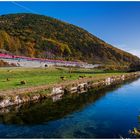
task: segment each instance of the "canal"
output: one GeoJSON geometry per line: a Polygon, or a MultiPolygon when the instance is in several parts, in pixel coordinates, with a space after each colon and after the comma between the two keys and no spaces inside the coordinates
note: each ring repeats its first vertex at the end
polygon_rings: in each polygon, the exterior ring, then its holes
{"type": "Polygon", "coordinates": [[[128,131],[140,126],[138,118],[140,114],[140,79],[136,79],[138,80],[128,82],[122,85],[118,85],[114,87],[111,87],[105,90],[101,90],[97,92],[91,91],[87,93],[77,94],[72,94],[65,96],[52,99],[43,100],[38,103],[27,104],[3,109],[0,110],[0,138],[122,138],[132,138],[128,131]]]}

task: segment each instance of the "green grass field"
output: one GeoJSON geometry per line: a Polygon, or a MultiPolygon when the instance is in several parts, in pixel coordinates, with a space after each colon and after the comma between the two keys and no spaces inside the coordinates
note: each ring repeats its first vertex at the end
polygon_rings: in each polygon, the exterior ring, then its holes
{"type": "Polygon", "coordinates": [[[3,90],[13,89],[20,88],[28,87],[32,86],[45,85],[64,82],[60,77],[63,76],[67,77],[66,78],[66,82],[70,81],[71,80],[75,80],[79,78],[79,76],[93,77],[98,78],[102,78],[115,75],[119,75],[123,73],[106,73],[98,72],[95,70],[91,70],[74,68],[72,69],[72,73],[69,73],[69,68],[31,68],[0,68],[0,91],[3,90]],[[26,83],[25,85],[21,85],[19,82],[23,80],[27,82],[26,83]],[[8,81],[7,79],[8,77],[8,81]]]}

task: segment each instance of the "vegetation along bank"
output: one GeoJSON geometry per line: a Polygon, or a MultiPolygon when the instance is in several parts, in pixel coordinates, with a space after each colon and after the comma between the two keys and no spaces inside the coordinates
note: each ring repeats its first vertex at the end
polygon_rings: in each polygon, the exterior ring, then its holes
{"type": "Polygon", "coordinates": [[[90,90],[97,90],[114,85],[123,83],[123,82],[128,80],[133,79],[140,77],[140,73],[138,72],[134,72],[136,73],[120,73],[113,76],[110,76],[106,74],[106,76],[98,76],[98,78],[92,77],[93,76],[85,77],[81,76],[79,79],[75,80],[70,80],[61,82],[57,84],[56,83],[52,84],[44,85],[40,85],[32,87],[28,87],[16,89],[12,89],[0,91],[0,108],[8,107],[9,106],[22,104],[28,102],[39,101],[39,100],[51,97],[54,101],[56,98],[56,97],[60,97],[64,95],[64,94],[68,94],[72,93],[77,94],[86,92],[90,90]]]}

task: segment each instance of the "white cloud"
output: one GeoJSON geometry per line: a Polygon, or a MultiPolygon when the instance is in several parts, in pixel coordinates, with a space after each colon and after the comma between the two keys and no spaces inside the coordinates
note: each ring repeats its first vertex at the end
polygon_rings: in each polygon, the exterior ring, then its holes
{"type": "Polygon", "coordinates": [[[123,50],[128,52],[139,57],[140,59],[140,49],[132,49],[125,44],[120,44],[116,45],[113,45],[116,47],[123,50]]]}
{"type": "Polygon", "coordinates": [[[137,49],[133,50],[129,50],[130,53],[139,57],[140,59],[140,49],[137,49]]]}

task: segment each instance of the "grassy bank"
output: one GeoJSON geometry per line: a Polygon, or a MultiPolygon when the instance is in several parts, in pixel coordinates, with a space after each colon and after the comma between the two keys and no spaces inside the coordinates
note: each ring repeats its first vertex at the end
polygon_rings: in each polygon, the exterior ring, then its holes
{"type": "Polygon", "coordinates": [[[42,85],[57,84],[62,82],[68,82],[79,79],[79,77],[93,78],[98,79],[116,75],[119,75],[123,73],[104,73],[94,70],[83,69],[73,68],[72,73],[69,73],[69,68],[46,68],[48,69],[42,68],[0,68],[0,91],[12,89],[16,89],[21,88],[30,87],[42,85]],[[26,84],[24,85],[20,84],[21,81],[26,81],[26,84]],[[61,77],[65,77],[63,81],[61,77]]]}

